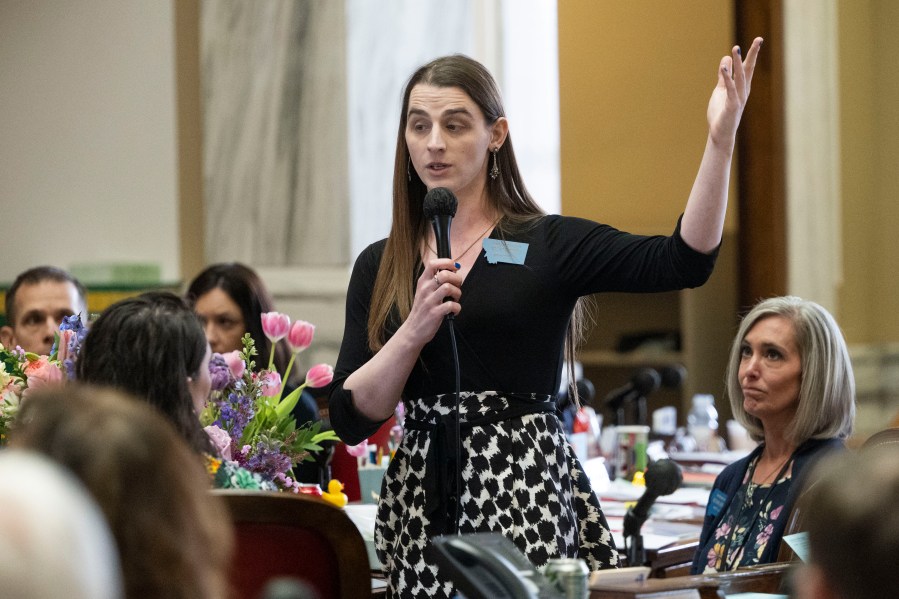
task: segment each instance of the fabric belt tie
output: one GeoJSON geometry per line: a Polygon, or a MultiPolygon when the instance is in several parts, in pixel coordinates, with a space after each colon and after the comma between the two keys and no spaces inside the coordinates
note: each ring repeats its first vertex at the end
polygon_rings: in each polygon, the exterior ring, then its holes
{"type": "MultiPolygon", "coordinates": [[[[435,422],[418,421],[407,417],[404,423],[405,429],[425,432],[430,435],[430,444],[425,458],[427,474],[422,483],[426,495],[424,513],[429,522],[428,531],[430,535],[454,533],[456,525],[454,514],[450,514],[450,504],[455,505],[460,499],[456,473],[462,465],[456,463],[456,447],[461,445],[461,439],[456,438],[456,414],[451,413],[442,416],[435,422]]],[[[517,402],[502,410],[479,416],[460,422],[459,428],[460,434],[475,428],[531,414],[550,413],[557,413],[557,405],[551,401],[536,403],[517,402]]]]}

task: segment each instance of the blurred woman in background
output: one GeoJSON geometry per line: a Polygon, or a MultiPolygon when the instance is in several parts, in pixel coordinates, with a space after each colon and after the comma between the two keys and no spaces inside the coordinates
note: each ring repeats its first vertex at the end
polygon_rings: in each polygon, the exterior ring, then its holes
{"type": "MultiPolygon", "coordinates": [[[[255,271],[240,263],[220,263],[211,265],[195,277],[188,286],[185,297],[201,321],[206,337],[213,352],[222,354],[243,349],[242,338],[247,332],[251,335],[258,352],[257,367],[262,368],[267,366],[272,344],[263,332],[261,315],[276,310],[270,294],[259,276],[255,271]]],[[[311,393],[303,391],[292,413],[298,425],[320,420],[317,403],[311,393]]],[[[320,483],[319,467],[313,462],[303,462],[294,466],[294,473],[301,482],[320,483]]],[[[286,340],[282,339],[275,344],[274,367],[283,375],[291,357],[291,353],[286,340]]],[[[304,381],[302,369],[294,368],[288,380],[284,382],[283,397],[287,395],[304,381]]]]}

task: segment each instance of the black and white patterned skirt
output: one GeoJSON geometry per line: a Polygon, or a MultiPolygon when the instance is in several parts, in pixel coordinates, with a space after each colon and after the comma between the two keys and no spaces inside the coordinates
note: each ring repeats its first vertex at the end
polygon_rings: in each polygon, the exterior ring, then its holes
{"type": "MultiPolygon", "coordinates": [[[[557,416],[542,407],[550,405],[548,396],[504,396],[491,391],[479,393],[463,392],[460,397],[462,488],[458,525],[460,533],[499,532],[510,538],[535,566],[543,566],[550,558],[573,557],[584,559],[591,570],[616,567],[619,560],[606,519],[587,478],[567,441],[557,416]]],[[[406,406],[406,432],[400,446],[385,475],[379,502],[375,538],[377,553],[386,573],[391,597],[451,597],[454,586],[438,570],[427,549],[433,536],[455,530],[455,451],[446,451],[445,437],[453,438],[454,393],[419,399],[406,406]]]]}

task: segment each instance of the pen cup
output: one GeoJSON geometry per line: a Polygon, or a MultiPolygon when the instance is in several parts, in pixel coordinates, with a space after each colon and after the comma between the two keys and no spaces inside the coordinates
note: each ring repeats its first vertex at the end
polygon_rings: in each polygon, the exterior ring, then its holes
{"type": "Polygon", "coordinates": [[[645,471],[647,464],[647,446],[650,426],[617,426],[616,471],[615,476],[629,480],[633,480],[634,474],[638,471],[645,471]]]}
{"type": "Polygon", "coordinates": [[[370,504],[378,502],[380,496],[383,477],[387,467],[380,466],[369,465],[358,469],[358,473],[360,486],[361,502],[370,504]]]}

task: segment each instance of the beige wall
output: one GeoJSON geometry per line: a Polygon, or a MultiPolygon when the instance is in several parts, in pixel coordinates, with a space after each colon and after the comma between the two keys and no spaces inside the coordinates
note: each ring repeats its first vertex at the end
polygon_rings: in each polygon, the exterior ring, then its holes
{"type": "MultiPolygon", "coordinates": [[[[733,44],[733,15],[730,3],[708,0],[686,2],[562,0],[559,4],[559,30],[562,210],[567,214],[586,217],[635,232],[669,233],[687,200],[705,144],[707,130],[706,105],[716,81],[718,61],[733,44]]],[[[733,229],[735,209],[728,210],[728,229],[733,229]]]]}
{"type": "MultiPolygon", "coordinates": [[[[685,2],[562,0],[559,4],[559,33],[562,213],[597,220],[635,233],[669,234],[684,208],[705,147],[707,133],[706,106],[716,82],[719,61],[733,45],[733,15],[730,4],[712,0],[685,2]]],[[[682,363],[690,372],[679,396],[661,392],[650,397],[650,410],[670,401],[681,404],[681,421],[694,392],[715,394],[722,419],[730,416],[722,396],[727,352],[736,324],[736,257],[734,188],[731,184],[731,204],[726,221],[725,244],[712,280],[700,289],[671,294],[599,298],[597,323],[581,354],[586,376],[595,383],[598,398],[627,380],[637,367],[682,363]],[[622,355],[612,351],[622,333],[638,333],[657,330],[679,330],[683,345],[680,352],[638,352],[622,355]]]]}
{"type": "Polygon", "coordinates": [[[896,34],[899,21],[899,3],[892,0],[841,0],[839,4],[839,53],[840,57],[842,174],[844,281],[840,294],[839,319],[851,344],[882,344],[899,342],[899,279],[896,258],[899,253],[899,119],[899,80],[896,76],[895,58],[899,52],[899,38],[896,34]]]}
{"type": "Polygon", "coordinates": [[[179,278],[178,211],[173,13],[171,1],[80,0],[76,3],[54,0],[0,1],[0,210],[2,214],[3,258],[0,262],[0,283],[9,282],[21,271],[43,263],[66,267],[85,262],[151,262],[160,265],[163,280],[170,281],[179,278]]]}

